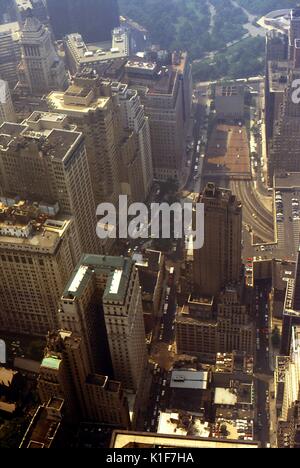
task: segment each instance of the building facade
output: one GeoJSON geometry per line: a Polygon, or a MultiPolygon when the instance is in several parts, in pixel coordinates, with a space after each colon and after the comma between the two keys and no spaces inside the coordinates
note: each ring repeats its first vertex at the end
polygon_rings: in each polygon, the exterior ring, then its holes
{"type": "Polygon", "coordinates": [[[194,289],[202,295],[215,296],[227,285],[239,283],[241,278],[242,206],[230,190],[222,189],[218,188],[215,184],[209,183],[199,198],[199,202],[204,203],[204,245],[202,249],[195,250],[194,255],[194,289]]]}
{"type": "Polygon", "coordinates": [[[19,73],[20,79],[24,86],[28,87],[30,94],[43,94],[48,92],[52,89],[65,89],[67,82],[67,77],[65,68],[63,62],[58,55],[52,41],[51,32],[36,18],[29,15],[21,29],[20,46],[21,44],[22,58],[19,68],[19,73]]]}
{"type": "Polygon", "coordinates": [[[16,121],[16,117],[9,87],[8,83],[6,81],[0,80],[0,125],[4,122],[12,122],[16,121]]]}
{"type": "Polygon", "coordinates": [[[96,234],[96,208],[93,195],[91,180],[86,151],[82,134],[76,131],[74,126],[70,126],[67,121],[67,117],[59,114],[34,112],[30,117],[21,124],[4,123],[0,128],[0,165],[1,169],[0,182],[0,195],[14,197],[18,195],[23,199],[34,200],[50,204],[58,204],[61,213],[73,216],[79,239],[81,252],[99,253],[103,247],[96,234]]]}
{"type": "Polygon", "coordinates": [[[142,382],[142,378],[146,363],[146,351],[141,292],[139,283],[138,272],[132,260],[120,257],[106,257],[85,255],[81,260],[71,279],[66,287],[60,303],[60,322],[65,329],[80,333],[88,347],[87,354],[92,371],[109,371],[108,367],[111,366],[112,375],[114,379],[121,382],[124,388],[137,392],[142,382]],[[94,331],[97,324],[100,335],[96,336],[94,331]]]}

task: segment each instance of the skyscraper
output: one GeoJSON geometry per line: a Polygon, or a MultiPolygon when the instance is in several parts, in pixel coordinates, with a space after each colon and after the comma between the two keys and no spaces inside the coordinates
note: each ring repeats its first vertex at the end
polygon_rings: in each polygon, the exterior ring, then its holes
{"type": "Polygon", "coordinates": [[[109,367],[111,362],[113,378],[122,383],[124,388],[137,392],[141,386],[143,373],[145,369],[146,359],[145,331],[144,326],[141,293],[139,282],[138,272],[132,260],[121,257],[111,257],[84,255],[79,263],[66,287],[60,303],[59,317],[62,328],[80,333],[87,347],[87,359],[93,372],[110,373],[109,367]]]}
{"type": "Polygon", "coordinates": [[[177,353],[184,354],[194,355],[206,361],[211,361],[215,356],[217,352],[227,352],[231,353],[235,350],[245,352],[251,355],[254,353],[254,326],[249,308],[244,302],[243,293],[239,287],[226,287],[221,293],[219,299],[214,303],[209,297],[192,295],[187,304],[182,307],[178,312],[176,318],[176,337],[177,353]]]}
{"type": "Polygon", "coordinates": [[[94,76],[81,78],[79,75],[65,93],[59,92],[51,92],[48,97],[48,102],[51,108],[56,112],[60,112],[68,116],[68,120],[77,126],[78,130],[82,131],[85,137],[85,142],[95,201],[97,205],[105,201],[110,201],[115,203],[120,192],[118,162],[118,143],[121,139],[119,122],[119,118],[111,95],[111,91],[109,85],[104,89],[100,87],[99,78],[94,76]]]}
{"type": "Polygon", "coordinates": [[[277,357],[277,366],[275,372],[276,391],[277,415],[277,448],[300,448],[300,407],[299,403],[300,387],[300,330],[299,325],[291,327],[291,342],[290,350],[287,356],[281,356],[277,357]]]}
{"type": "Polygon", "coordinates": [[[125,67],[126,75],[124,79],[128,84],[130,88],[138,90],[145,108],[145,114],[149,117],[153,162],[154,179],[165,180],[172,178],[179,180],[182,178],[182,170],[185,164],[186,148],[186,136],[190,118],[192,91],[192,84],[191,69],[186,53],[176,52],[166,59],[162,67],[156,62],[146,62],[141,59],[128,61],[125,67]]]}
{"type": "Polygon", "coordinates": [[[230,190],[218,188],[215,184],[209,182],[199,198],[199,202],[203,203],[205,212],[204,223],[204,245],[202,249],[195,250],[194,255],[194,289],[203,295],[213,296],[218,295],[226,285],[239,283],[241,276],[242,206],[230,190]]]}
{"type": "Polygon", "coordinates": [[[289,354],[291,348],[292,332],[294,326],[300,326],[300,248],[299,248],[296,266],[295,278],[289,278],[287,284],[283,315],[282,337],[281,344],[281,354],[285,356],[289,354]]]}
{"type": "Polygon", "coordinates": [[[35,93],[42,94],[47,92],[51,89],[62,89],[66,86],[67,78],[63,61],[59,58],[52,42],[51,33],[38,19],[32,16],[28,16],[21,30],[21,37],[20,41],[22,53],[22,62],[19,68],[20,78],[26,81],[25,85],[29,87],[31,93],[35,93]]]}
{"type": "Polygon", "coordinates": [[[58,327],[57,312],[57,303],[65,285],[80,255],[79,243],[73,217],[62,216],[56,213],[59,206],[15,201],[2,197],[0,203],[0,330],[35,335],[45,335],[48,331],[58,327]]]}
{"type": "Polygon", "coordinates": [[[5,24],[0,25],[0,78],[8,82],[11,89],[14,88],[18,81],[18,65],[20,61],[21,57],[20,38],[20,26],[18,22],[11,23],[5,24]]]}
{"type": "Polygon", "coordinates": [[[11,95],[8,84],[6,81],[0,80],[0,125],[4,122],[14,122],[16,119],[16,117],[12,101],[11,95]]]}
{"type": "Polygon", "coordinates": [[[4,123],[0,128],[0,164],[1,168],[0,183],[0,195],[13,197],[18,196],[22,199],[43,202],[47,204],[58,204],[60,213],[73,216],[79,239],[81,252],[99,253],[102,246],[96,234],[96,211],[83,136],[80,132],[75,131],[75,127],[68,124],[67,117],[59,114],[35,112],[21,124],[4,123]]]}
{"type": "Polygon", "coordinates": [[[72,84],[65,93],[57,92],[51,92],[48,97],[49,106],[57,112],[61,112],[67,115],[70,122],[76,125],[79,130],[84,133],[95,199],[97,204],[109,201],[117,205],[119,193],[126,194],[132,202],[145,200],[150,190],[153,180],[151,143],[148,119],[145,115],[144,108],[136,91],[128,89],[127,85],[100,79],[97,75],[87,70],[76,75],[72,84]]]}
{"type": "Polygon", "coordinates": [[[137,137],[141,163],[141,168],[143,184],[143,194],[139,201],[144,200],[149,193],[153,182],[153,173],[152,152],[149,119],[145,114],[145,110],[137,91],[135,90],[131,90],[128,86],[121,83],[112,82],[112,92],[116,95],[118,104],[119,104],[121,113],[121,120],[123,128],[127,128],[133,131],[137,137]]]}
{"type": "Polygon", "coordinates": [[[66,34],[75,33],[80,33],[86,42],[91,42],[110,41],[112,30],[119,25],[119,13],[117,0],[47,0],[47,6],[51,24],[55,35],[56,39],[62,39],[66,34]]]}
{"type": "Polygon", "coordinates": [[[38,382],[38,390],[41,401],[45,404],[52,397],[61,398],[65,401],[67,417],[71,422],[78,421],[88,421],[106,423],[126,428],[130,427],[128,404],[120,382],[114,381],[103,375],[91,373],[84,340],[78,333],[61,330],[48,335],[48,341],[43,360],[42,360],[38,382]]]}

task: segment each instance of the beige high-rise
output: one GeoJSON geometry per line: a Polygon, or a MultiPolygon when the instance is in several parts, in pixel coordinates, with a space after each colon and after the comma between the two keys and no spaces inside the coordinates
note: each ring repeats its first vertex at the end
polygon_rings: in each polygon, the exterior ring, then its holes
{"type": "Polygon", "coordinates": [[[74,219],[70,217],[48,215],[52,207],[38,207],[21,202],[12,205],[13,200],[7,200],[8,206],[0,201],[0,330],[35,335],[44,335],[50,330],[57,328],[57,302],[80,254],[79,244],[74,219]]]}
{"type": "Polygon", "coordinates": [[[58,55],[53,44],[50,30],[36,18],[32,16],[28,16],[24,24],[21,29],[20,41],[22,54],[22,60],[19,69],[20,80],[25,80],[22,84],[29,88],[30,93],[42,94],[47,92],[52,89],[63,89],[67,84],[67,76],[63,61],[58,55]]]}
{"type": "Polygon", "coordinates": [[[106,376],[97,374],[92,374],[89,365],[84,339],[78,334],[70,331],[61,330],[49,335],[44,357],[41,366],[38,382],[38,390],[41,401],[45,403],[52,397],[59,397],[65,400],[68,418],[73,422],[79,420],[108,423],[126,428],[130,427],[128,404],[120,383],[112,380],[106,376]]]}
{"type": "Polygon", "coordinates": [[[60,213],[74,216],[79,239],[81,252],[100,253],[102,245],[96,234],[96,208],[94,200],[89,169],[83,135],[79,132],[75,131],[75,127],[68,124],[66,117],[59,114],[35,112],[21,124],[4,123],[0,128],[0,195],[15,197],[52,204],[58,203],[60,213]]]}
{"type": "Polygon", "coordinates": [[[182,309],[178,310],[176,318],[176,338],[177,352],[181,354],[195,355],[204,360],[209,361],[213,360],[217,352],[227,352],[240,351],[245,352],[252,356],[254,352],[254,326],[249,308],[244,302],[243,297],[237,288],[226,288],[221,294],[218,302],[214,309],[212,300],[207,297],[202,297],[192,296],[189,301],[182,309]]]}
{"type": "Polygon", "coordinates": [[[129,60],[125,66],[125,80],[129,87],[137,90],[145,107],[145,114],[149,119],[153,160],[154,179],[164,180],[171,178],[181,180],[186,156],[186,137],[190,119],[192,96],[192,82],[191,69],[186,53],[177,52],[172,55],[171,63],[167,62],[165,66],[160,66],[155,62],[146,62],[141,59],[129,60]]]}
{"type": "Polygon", "coordinates": [[[70,122],[76,125],[78,130],[84,134],[88,160],[92,181],[93,191],[95,199],[97,205],[101,203],[110,201],[115,204],[120,192],[118,160],[119,156],[118,149],[118,145],[122,138],[120,126],[120,117],[117,113],[117,109],[111,96],[111,90],[108,84],[102,86],[97,77],[84,77],[78,76],[65,93],[57,92],[51,92],[48,97],[48,104],[54,111],[67,115],[70,122]]]}
{"type": "Polygon", "coordinates": [[[213,296],[218,295],[225,286],[238,283],[241,278],[242,206],[230,190],[218,188],[215,184],[209,183],[199,198],[199,201],[205,205],[204,229],[204,248],[194,251],[194,286],[195,290],[203,295],[213,296]]]}
{"type": "Polygon", "coordinates": [[[141,295],[138,272],[131,259],[120,257],[108,257],[84,255],[67,285],[60,303],[60,323],[63,328],[79,333],[83,338],[87,346],[87,354],[91,369],[95,372],[104,371],[103,366],[111,365],[114,378],[122,383],[123,387],[137,392],[142,382],[142,378],[146,363],[146,355],[145,334],[141,295]]]}

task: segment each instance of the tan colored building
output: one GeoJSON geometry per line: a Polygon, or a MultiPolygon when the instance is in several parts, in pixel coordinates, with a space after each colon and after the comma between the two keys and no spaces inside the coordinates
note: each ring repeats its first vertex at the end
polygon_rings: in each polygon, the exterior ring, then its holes
{"type": "Polygon", "coordinates": [[[108,83],[102,85],[98,77],[93,76],[79,75],[74,80],[73,84],[69,87],[65,93],[59,92],[51,92],[48,97],[48,104],[54,111],[68,116],[69,122],[76,125],[78,130],[84,134],[89,166],[92,179],[92,183],[95,200],[97,205],[103,202],[111,202],[115,203],[120,192],[118,160],[119,155],[118,150],[118,144],[122,137],[119,117],[111,95],[111,90],[108,83]]]}
{"type": "Polygon", "coordinates": [[[118,82],[112,82],[111,85],[112,91],[115,96],[120,107],[122,123],[123,128],[131,129],[137,137],[138,146],[140,155],[141,167],[143,186],[143,194],[139,201],[143,201],[150,192],[153,182],[153,172],[152,153],[150,129],[148,116],[145,115],[145,110],[137,91],[128,88],[128,85],[118,82]]]}
{"type": "Polygon", "coordinates": [[[32,16],[28,16],[24,24],[21,28],[20,41],[22,56],[21,62],[19,68],[19,73],[21,84],[28,88],[31,94],[43,94],[53,89],[63,89],[67,84],[67,76],[63,61],[58,55],[53,44],[50,30],[36,18],[32,16]]]}
{"type": "Polygon", "coordinates": [[[150,190],[153,178],[152,171],[152,155],[148,120],[145,116],[137,94],[128,92],[126,85],[120,85],[103,80],[88,70],[77,74],[74,79],[72,84],[65,93],[55,92],[50,93],[48,97],[49,106],[57,112],[61,112],[67,115],[69,122],[76,124],[77,128],[84,133],[95,199],[97,204],[110,201],[116,205],[120,194],[128,195],[130,202],[144,201],[150,190]]]}
{"type": "Polygon", "coordinates": [[[6,23],[0,25],[0,77],[9,83],[9,87],[12,89],[15,87],[18,81],[18,65],[20,61],[21,57],[20,38],[20,26],[18,22],[14,22],[12,23],[6,23]]]}
{"type": "Polygon", "coordinates": [[[49,330],[58,327],[57,314],[57,302],[69,277],[80,255],[80,248],[74,218],[60,215],[55,215],[57,206],[44,206],[36,204],[29,205],[25,202],[14,202],[7,199],[5,204],[0,201],[0,295],[1,299],[0,314],[0,329],[17,333],[27,333],[33,335],[45,335],[49,330]]]}
{"type": "MultiPolygon", "coordinates": [[[[111,442],[110,448],[119,449],[132,448],[130,449],[145,448],[149,448],[156,449],[157,447],[167,449],[167,448],[186,449],[190,448],[197,449],[205,448],[224,449],[242,448],[249,449],[249,448],[256,449],[261,447],[257,442],[234,440],[207,438],[170,435],[142,432],[120,431],[114,431],[111,442]]],[[[166,454],[167,458],[165,460],[174,462],[173,454],[166,454]]],[[[187,453],[185,457],[189,457],[187,453]]],[[[178,461],[182,461],[181,457],[178,461]]]]}
{"type": "Polygon", "coordinates": [[[252,356],[254,352],[254,325],[251,320],[250,308],[244,304],[244,300],[236,288],[227,288],[222,293],[217,304],[214,304],[214,299],[209,297],[190,297],[188,303],[178,310],[175,323],[177,352],[180,354],[186,354],[196,356],[209,362],[213,361],[217,352],[225,353],[240,352],[245,352],[252,356]]]}
{"type": "Polygon", "coordinates": [[[106,376],[91,373],[85,343],[81,336],[74,332],[62,330],[49,336],[44,358],[42,362],[38,382],[38,390],[41,401],[45,403],[53,396],[65,399],[67,416],[72,421],[81,420],[114,424],[120,427],[128,428],[130,425],[128,405],[120,383],[112,380],[106,376]]]}
{"type": "Polygon", "coordinates": [[[79,245],[81,252],[99,253],[104,246],[96,236],[96,208],[94,200],[86,151],[82,134],[76,131],[74,126],[69,126],[66,116],[52,113],[35,112],[21,124],[4,123],[0,128],[0,195],[14,198],[19,195],[22,199],[32,200],[53,205],[57,203],[60,213],[73,216],[79,239],[79,245]]]}
{"type": "Polygon", "coordinates": [[[241,352],[245,352],[249,355],[255,355],[255,343],[254,324],[251,320],[251,312],[248,305],[246,305],[244,299],[235,287],[228,287],[221,294],[217,308],[218,332],[218,344],[217,346],[218,352],[230,352],[234,351],[241,352]]]}
{"type": "Polygon", "coordinates": [[[16,117],[12,100],[11,95],[8,84],[6,81],[0,79],[0,123],[7,122],[12,122],[16,121],[16,117]]]}
{"type": "Polygon", "coordinates": [[[289,356],[281,356],[277,357],[276,367],[275,371],[276,399],[278,415],[277,426],[277,444],[278,448],[300,448],[300,434],[299,430],[300,418],[299,395],[300,387],[300,330],[299,326],[293,326],[291,333],[291,348],[289,356]]]}
{"type": "Polygon", "coordinates": [[[192,85],[191,70],[186,53],[177,53],[172,54],[171,62],[161,67],[155,62],[146,62],[141,59],[129,60],[125,66],[125,80],[131,88],[138,90],[145,108],[145,112],[149,119],[153,160],[154,179],[163,180],[173,178],[178,180],[182,179],[182,169],[185,163],[187,130],[190,120],[192,92],[192,85]]]}
{"type": "Polygon", "coordinates": [[[199,198],[199,202],[204,204],[205,215],[204,220],[204,244],[203,248],[194,251],[194,289],[202,295],[214,296],[219,294],[222,289],[229,284],[237,284],[241,279],[241,269],[242,215],[242,206],[230,190],[218,188],[215,184],[209,182],[199,198]]]}
{"type": "Polygon", "coordinates": [[[137,392],[141,385],[146,363],[147,354],[146,350],[141,293],[137,269],[131,259],[120,257],[112,257],[85,255],[81,259],[70,280],[66,287],[60,302],[60,325],[65,329],[78,332],[82,336],[87,347],[87,354],[91,369],[95,372],[109,372],[108,366],[111,365],[112,373],[115,379],[121,382],[124,388],[137,392]]]}

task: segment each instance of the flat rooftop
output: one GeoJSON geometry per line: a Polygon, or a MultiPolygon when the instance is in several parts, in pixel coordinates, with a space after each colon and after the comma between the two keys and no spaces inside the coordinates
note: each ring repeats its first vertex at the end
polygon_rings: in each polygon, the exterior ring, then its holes
{"type": "Polygon", "coordinates": [[[121,27],[113,30],[111,42],[89,44],[85,43],[81,35],[77,33],[70,34],[66,36],[65,41],[66,45],[71,52],[77,63],[83,66],[108,60],[126,57],[129,55],[130,48],[128,32],[121,27]]]}
{"type": "Polygon", "coordinates": [[[134,263],[131,259],[122,257],[99,256],[93,255],[83,255],[78,265],[72,275],[70,280],[65,289],[62,300],[69,299],[73,300],[75,298],[80,297],[89,281],[90,281],[94,274],[96,274],[107,276],[106,286],[104,291],[103,300],[107,302],[121,302],[125,300],[129,281],[131,273],[134,263]]]}
{"type": "Polygon", "coordinates": [[[190,389],[203,390],[207,389],[208,383],[208,372],[200,371],[179,370],[175,369],[177,370],[172,371],[171,377],[170,388],[190,389]]]}
{"type": "Polygon", "coordinates": [[[227,440],[208,438],[202,438],[181,436],[167,435],[148,433],[125,431],[114,431],[111,442],[110,448],[120,449],[125,448],[180,448],[184,449],[191,448],[218,448],[222,449],[243,448],[259,448],[259,442],[246,442],[235,440],[227,440]]]}
{"type": "MultiPolygon", "coordinates": [[[[101,97],[94,99],[86,105],[76,102],[76,97],[83,97],[79,94],[84,92],[84,88],[76,87],[77,93],[73,93],[74,100],[72,102],[72,96],[71,92],[68,96],[69,98],[67,103],[66,101],[64,92],[53,91],[47,96],[47,100],[50,106],[57,111],[68,114],[76,114],[76,113],[80,114],[84,113],[86,114],[91,111],[98,109],[105,109],[110,101],[110,97],[101,97]]],[[[75,90],[74,84],[72,87],[73,91],[75,90]]]]}
{"type": "MultiPolygon", "coordinates": [[[[31,142],[34,141],[39,145],[40,152],[45,157],[51,157],[58,160],[63,160],[68,156],[70,152],[82,138],[82,134],[73,130],[57,129],[44,124],[38,128],[34,125],[30,126],[30,118],[22,124],[5,123],[0,126],[0,152],[10,151],[17,151],[21,142],[22,147],[31,142]]],[[[52,116],[52,123],[55,122],[55,117],[52,116]]]]}
{"type": "Polygon", "coordinates": [[[45,254],[53,253],[57,247],[73,221],[71,216],[55,214],[52,206],[42,203],[38,206],[28,205],[21,201],[17,205],[8,206],[0,200],[0,248],[19,247],[17,248],[31,251],[35,250],[45,254]]]}
{"type": "Polygon", "coordinates": [[[166,434],[176,436],[188,436],[191,432],[195,436],[204,438],[209,437],[210,433],[210,426],[208,422],[202,422],[200,418],[192,417],[191,415],[174,412],[161,412],[159,418],[159,422],[157,432],[159,434],[166,434]]]}
{"type": "MultiPolygon", "coordinates": [[[[48,414],[46,406],[40,406],[36,412],[26,432],[20,445],[20,448],[50,448],[60,427],[60,420],[56,421],[48,418],[48,414]]],[[[60,400],[62,405],[64,400],[60,400]]]]}
{"type": "Polygon", "coordinates": [[[227,97],[237,96],[239,95],[243,96],[244,94],[244,88],[241,86],[231,85],[225,86],[227,85],[223,86],[217,86],[216,89],[216,96],[227,97]]]}

